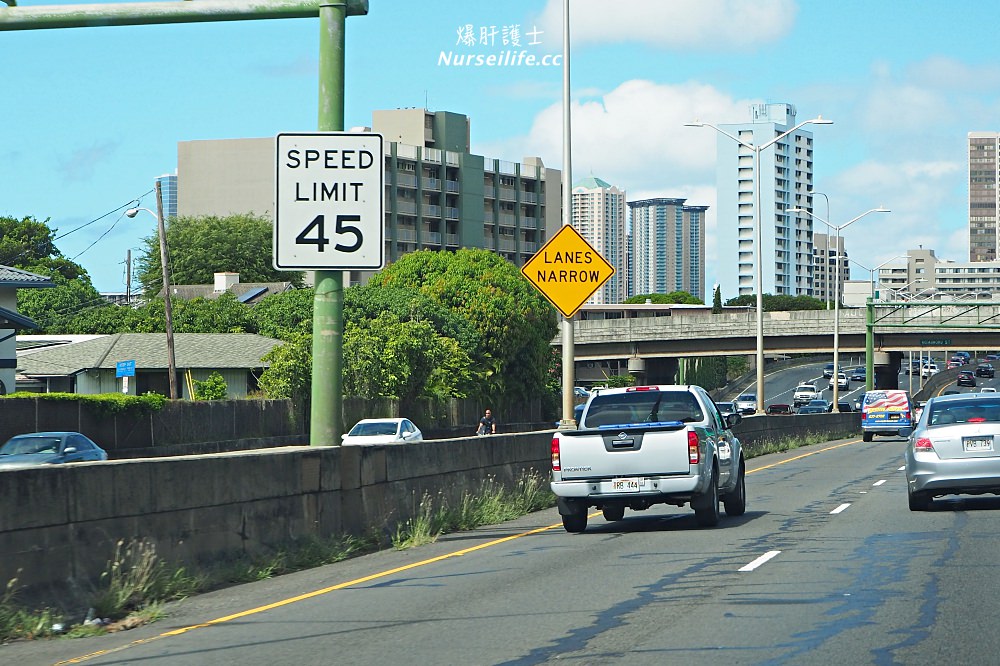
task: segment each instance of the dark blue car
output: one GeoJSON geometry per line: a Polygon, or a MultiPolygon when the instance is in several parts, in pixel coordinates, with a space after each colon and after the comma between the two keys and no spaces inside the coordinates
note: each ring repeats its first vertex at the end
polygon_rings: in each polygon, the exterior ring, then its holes
{"type": "Polygon", "coordinates": [[[42,466],[46,465],[107,460],[107,453],[89,438],[77,432],[39,432],[13,436],[0,449],[0,470],[42,466]]]}

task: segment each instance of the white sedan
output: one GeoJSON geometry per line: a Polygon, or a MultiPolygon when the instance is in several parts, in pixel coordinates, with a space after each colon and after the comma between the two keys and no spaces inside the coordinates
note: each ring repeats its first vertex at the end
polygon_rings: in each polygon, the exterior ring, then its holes
{"type": "Polygon", "coordinates": [[[362,419],[346,434],[342,436],[342,444],[381,444],[399,442],[409,442],[422,441],[423,437],[419,428],[408,419],[402,418],[375,418],[373,419],[362,419]]]}

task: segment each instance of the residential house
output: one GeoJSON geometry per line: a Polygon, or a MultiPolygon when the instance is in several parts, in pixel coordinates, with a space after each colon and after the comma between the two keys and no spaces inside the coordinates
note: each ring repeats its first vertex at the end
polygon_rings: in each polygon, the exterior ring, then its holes
{"type": "Polygon", "coordinates": [[[15,391],[16,350],[15,337],[17,330],[33,330],[39,328],[34,321],[17,313],[17,290],[27,288],[47,288],[55,286],[50,278],[0,264],[0,395],[15,391]]]}
{"type": "MultiPolygon", "coordinates": [[[[153,392],[169,395],[166,333],[120,333],[111,335],[17,336],[17,369],[19,390],[89,394],[120,392],[135,395],[153,392]],[[119,362],[134,361],[134,374],[127,382],[117,375],[119,362]]],[[[257,380],[267,365],[261,358],[282,342],[278,340],[254,334],[222,333],[179,333],[174,335],[175,364],[182,398],[192,399],[192,381],[204,381],[215,371],[226,381],[229,398],[242,398],[258,390],[257,380]]]]}

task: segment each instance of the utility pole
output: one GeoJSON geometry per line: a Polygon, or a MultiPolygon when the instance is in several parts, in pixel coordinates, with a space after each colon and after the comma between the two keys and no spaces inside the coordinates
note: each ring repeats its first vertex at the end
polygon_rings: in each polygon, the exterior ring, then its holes
{"type": "Polygon", "coordinates": [[[166,233],[163,215],[162,184],[160,180],[155,180],[155,192],[157,207],[157,219],[164,294],[165,324],[167,343],[168,380],[170,399],[175,400],[179,397],[177,385],[176,370],[174,336],[172,322],[172,308],[166,233]]]}

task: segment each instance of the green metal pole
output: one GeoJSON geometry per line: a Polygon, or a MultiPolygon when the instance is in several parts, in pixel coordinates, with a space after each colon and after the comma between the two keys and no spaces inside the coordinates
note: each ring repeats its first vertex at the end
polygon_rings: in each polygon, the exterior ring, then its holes
{"type": "MultiPolygon", "coordinates": [[[[340,445],[343,429],[343,276],[341,271],[333,270],[316,270],[313,318],[313,359],[310,440],[310,446],[340,445]]],[[[319,76],[319,102],[318,131],[342,131],[344,126],[344,65],[346,2],[331,2],[320,5],[319,76]]]]}
{"type": "Polygon", "coordinates": [[[867,303],[866,326],[866,391],[872,391],[874,386],[874,303],[872,298],[868,298],[867,303]]]}

